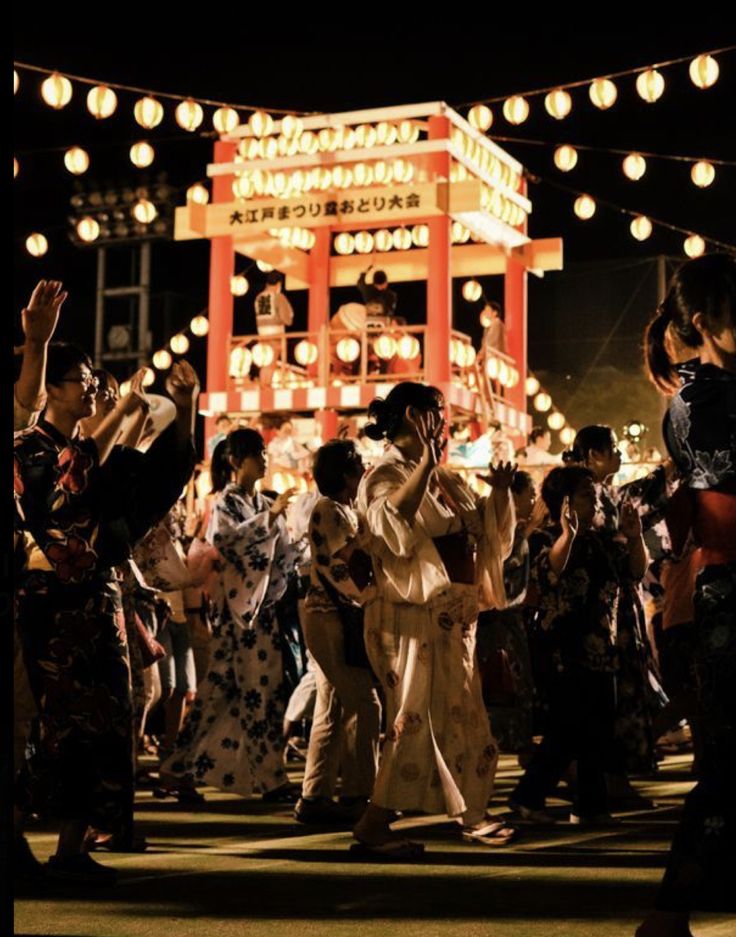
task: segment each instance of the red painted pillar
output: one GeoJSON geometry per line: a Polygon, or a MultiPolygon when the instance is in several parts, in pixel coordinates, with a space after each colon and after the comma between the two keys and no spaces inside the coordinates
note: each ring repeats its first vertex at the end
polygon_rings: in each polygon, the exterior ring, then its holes
{"type": "MultiPolygon", "coordinates": [[[[428,221],[429,231],[427,294],[427,330],[425,340],[426,375],[428,383],[435,385],[449,384],[451,377],[451,366],[449,352],[452,326],[451,219],[446,213],[432,218],[428,221]]],[[[450,162],[449,153],[445,152],[430,155],[430,169],[434,179],[446,179],[449,188],[450,162]]],[[[440,116],[429,117],[428,138],[433,139],[448,138],[450,133],[450,122],[448,118],[440,116]]]]}
{"type": "MultiPolygon", "coordinates": [[[[504,280],[504,304],[507,351],[510,356],[514,358],[519,375],[519,382],[507,392],[507,399],[520,413],[526,413],[526,396],[525,385],[527,374],[527,317],[528,303],[527,280],[528,274],[525,266],[517,260],[508,257],[504,280]]],[[[521,194],[526,195],[526,180],[522,179],[520,187],[521,194]]],[[[526,442],[526,432],[522,434],[522,442],[526,442]]]]}
{"type": "MultiPolygon", "coordinates": [[[[319,347],[319,356],[317,362],[309,370],[310,375],[316,378],[319,386],[329,387],[330,362],[329,357],[330,352],[327,332],[330,318],[330,302],[329,283],[331,231],[328,226],[314,228],[316,241],[309,255],[308,329],[319,347]]],[[[320,423],[323,442],[335,438],[337,431],[337,412],[330,410],[322,409],[315,412],[315,419],[320,423]]]]}
{"type": "MultiPolygon", "coordinates": [[[[234,271],[234,253],[232,236],[212,237],[211,248],[209,294],[208,308],[209,316],[209,330],[207,342],[207,394],[226,391],[228,383],[229,348],[233,327],[234,302],[230,287],[230,281],[234,271]]],[[[213,202],[232,202],[232,174],[213,177],[213,202]]],[[[225,163],[233,161],[237,144],[218,141],[214,147],[214,162],[225,163]]],[[[214,415],[205,419],[205,441],[215,433],[214,415]]]]}

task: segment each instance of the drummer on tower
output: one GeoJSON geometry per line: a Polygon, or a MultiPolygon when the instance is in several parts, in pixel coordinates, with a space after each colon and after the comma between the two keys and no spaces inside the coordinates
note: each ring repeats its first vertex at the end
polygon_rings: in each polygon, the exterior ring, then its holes
{"type": "Polygon", "coordinates": [[[366,307],[366,314],[369,319],[379,317],[387,319],[394,315],[397,303],[397,295],[389,286],[386,274],[383,270],[376,270],[373,275],[371,284],[367,283],[366,276],[373,267],[371,264],[367,269],[360,274],[357,284],[366,307]]]}

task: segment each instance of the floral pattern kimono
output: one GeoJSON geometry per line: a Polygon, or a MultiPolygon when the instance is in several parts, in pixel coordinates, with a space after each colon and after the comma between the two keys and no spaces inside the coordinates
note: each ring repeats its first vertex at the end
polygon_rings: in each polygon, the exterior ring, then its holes
{"type": "Polygon", "coordinates": [[[477,618],[481,604],[504,607],[503,561],[511,549],[514,530],[514,508],[509,494],[500,510],[494,497],[478,498],[458,476],[441,467],[436,470],[413,523],[406,521],[387,499],[407,480],[416,466],[393,445],[361,481],[357,502],[372,535],[378,596],[365,606],[366,647],[374,672],[382,684],[387,704],[387,733],[372,800],[383,808],[444,812],[457,817],[469,810],[482,816],[493,790],[498,751],[484,706],[475,654],[477,618]],[[432,539],[465,530],[476,548],[475,584],[451,583],[432,539]]]}
{"type": "Polygon", "coordinates": [[[230,483],[214,503],[206,537],[219,552],[219,588],[212,597],[215,605],[211,647],[210,670],[198,687],[198,696],[189,713],[172,755],[164,763],[161,770],[244,796],[272,791],[287,782],[282,760],[283,745],[282,725],[287,696],[284,685],[281,637],[276,619],[276,604],[285,592],[294,556],[283,517],[269,525],[270,499],[258,493],[251,499],[241,487],[230,483]]]}

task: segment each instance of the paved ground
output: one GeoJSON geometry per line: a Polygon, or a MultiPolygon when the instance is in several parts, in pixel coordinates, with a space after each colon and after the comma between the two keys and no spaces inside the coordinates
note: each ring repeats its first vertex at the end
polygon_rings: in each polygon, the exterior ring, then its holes
{"type": "MultiPolygon", "coordinates": [[[[121,872],[118,887],[84,895],[48,886],[44,895],[16,900],[16,934],[80,937],[203,937],[318,937],[375,937],[436,937],[628,937],[651,904],[674,826],[677,806],[690,785],[688,757],[667,758],[656,782],[637,785],[659,804],[652,812],[623,815],[620,828],[584,833],[565,822],[544,832],[527,827],[514,845],[493,849],[464,844],[447,817],[407,818],[400,823],[428,845],[422,864],[361,864],[350,860],[350,834],[319,831],[294,823],[287,810],[204,790],[209,801],[199,813],[186,812],[171,802],[155,801],[149,792],[140,792],[137,817],[151,847],[144,855],[99,855],[121,872]]],[[[700,915],[692,924],[696,937],[734,937],[736,926],[726,915],[700,915]]],[[[43,859],[55,849],[53,832],[37,828],[28,835],[35,853],[43,859]]],[[[499,799],[503,801],[518,772],[512,758],[504,757],[499,777],[499,799]]],[[[566,817],[565,802],[551,802],[562,819],[566,817]]]]}

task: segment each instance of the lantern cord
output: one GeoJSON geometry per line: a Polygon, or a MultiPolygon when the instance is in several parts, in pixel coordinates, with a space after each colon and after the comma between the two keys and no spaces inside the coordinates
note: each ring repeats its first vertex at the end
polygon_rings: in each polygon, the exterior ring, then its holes
{"type": "MultiPolygon", "coordinates": [[[[598,197],[588,192],[583,192],[532,172],[528,172],[527,177],[530,182],[543,184],[572,195],[579,196],[587,195],[595,201],[597,205],[630,217],[635,218],[646,213],[634,211],[598,197]]],[[[705,241],[730,253],[736,254],[736,245],[720,241],[716,239],[665,221],[646,215],[648,219],[653,225],[688,236],[695,235],[702,237],[705,241]]]]}
{"type": "MultiPolygon", "coordinates": [[[[605,74],[600,74],[589,78],[516,93],[517,96],[530,97],[554,91],[575,88],[585,86],[598,79],[611,79],[639,73],[652,69],[663,68],[693,60],[697,55],[687,55],[649,65],[639,66],[605,74]]],[[[456,108],[467,108],[482,104],[498,103],[507,100],[511,95],[500,95],[452,105],[456,108]]],[[[726,54],[736,50],[736,45],[731,45],[699,54],[714,56],[726,54]]]]}
{"type": "Polygon", "coordinates": [[[14,62],[14,68],[38,73],[46,75],[59,74],[71,81],[93,86],[102,85],[116,90],[171,100],[182,101],[192,100],[200,104],[217,108],[222,107],[254,111],[263,109],[270,113],[282,115],[293,114],[304,116],[312,112],[296,111],[292,109],[268,108],[259,105],[231,103],[175,93],[154,91],[150,89],[94,79],[26,63],[14,62]]]}
{"type": "Polygon", "coordinates": [[[622,155],[636,155],[648,158],[694,163],[700,161],[706,161],[714,165],[730,167],[736,166],[736,160],[719,159],[706,156],[688,156],[676,154],[668,154],[649,152],[638,149],[626,149],[603,147],[573,143],[566,141],[558,143],[552,141],[538,140],[518,137],[497,135],[490,133],[489,140],[516,143],[525,145],[557,147],[564,145],[572,146],[575,150],[622,155]]]}

